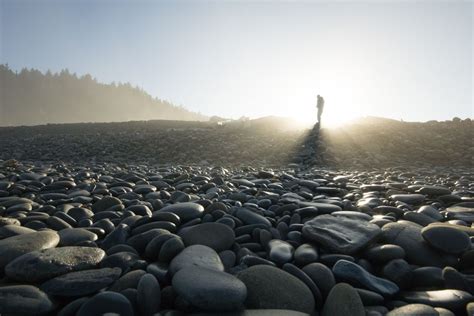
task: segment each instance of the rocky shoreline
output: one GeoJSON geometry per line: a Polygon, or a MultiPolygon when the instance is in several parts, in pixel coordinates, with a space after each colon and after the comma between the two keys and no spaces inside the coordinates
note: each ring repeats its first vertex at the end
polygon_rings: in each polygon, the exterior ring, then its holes
{"type": "Polygon", "coordinates": [[[474,176],[470,167],[364,169],[354,170],[292,165],[280,168],[214,167],[207,165],[156,165],[113,163],[55,163],[3,160],[0,164],[0,315],[101,315],[107,313],[123,315],[418,315],[474,315],[474,176]]]}
{"type": "Polygon", "coordinates": [[[54,124],[37,126],[9,127],[0,127],[0,159],[9,160],[55,162],[60,161],[78,164],[99,163],[168,165],[240,166],[283,168],[290,164],[321,165],[343,169],[366,170],[370,168],[403,167],[416,168],[474,167],[474,125],[470,119],[439,122],[414,123],[378,118],[368,118],[346,124],[337,129],[324,128],[320,131],[313,128],[298,128],[289,120],[282,118],[263,118],[255,120],[229,122],[219,126],[217,122],[144,121],[109,123],[54,124]]]}

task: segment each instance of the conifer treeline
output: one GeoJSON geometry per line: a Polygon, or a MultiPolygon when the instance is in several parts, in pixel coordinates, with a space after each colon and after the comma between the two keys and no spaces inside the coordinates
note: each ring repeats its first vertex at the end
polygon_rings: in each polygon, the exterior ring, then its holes
{"type": "Polygon", "coordinates": [[[189,111],[182,107],[160,99],[154,98],[140,88],[132,87],[129,83],[109,84],[103,84],[98,82],[88,74],[80,77],[75,74],[71,74],[68,70],[63,70],[59,73],[48,72],[44,73],[34,69],[23,69],[19,72],[14,72],[6,65],[0,65],[0,126],[25,125],[52,123],[101,122],[161,119],[184,120],[208,120],[205,116],[189,111]]]}

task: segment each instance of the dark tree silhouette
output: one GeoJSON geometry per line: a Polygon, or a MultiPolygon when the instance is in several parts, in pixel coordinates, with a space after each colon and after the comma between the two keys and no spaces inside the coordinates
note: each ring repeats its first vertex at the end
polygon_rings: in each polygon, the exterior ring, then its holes
{"type": "Polygon", "coordinates": [[[24,68],[18,73],[13,71],[6,65],[0,65],[0,125],[29,125],[49,123],[100,122],[160,119],[183,120],[207,120],[208,118],[198,113],[189,111],[181,106],[177,106],[165,100],[154,98],[138,87],[133,87],[128,83],[101,84],[89,74],[79,77],[74,73],[70,73],[67,68],[58,73],[52,73],[48,71],[44,74],[37,70],[24,68]]]}

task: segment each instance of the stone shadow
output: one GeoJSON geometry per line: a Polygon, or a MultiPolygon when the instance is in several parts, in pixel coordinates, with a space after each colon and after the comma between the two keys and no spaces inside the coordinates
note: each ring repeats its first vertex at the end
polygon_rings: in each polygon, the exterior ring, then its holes
{"type": "Polygon", "coordinates": [[[325,140],[324,139],[325,130],[320,128],[319,123],[316,123],[313,127],[306,132],[305,133],[297,146],[292,159],[292,163],[295,163],[299,165],[304,168],[309,167],[320,165],[326,165],[330,162],[325,140]]]}

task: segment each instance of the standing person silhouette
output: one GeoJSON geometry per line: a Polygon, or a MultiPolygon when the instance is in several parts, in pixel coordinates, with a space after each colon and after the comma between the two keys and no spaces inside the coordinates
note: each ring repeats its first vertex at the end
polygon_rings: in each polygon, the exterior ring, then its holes
{"type": "Polygon", "coordinates": [[[322,126],[321,125],[321,118],[324,108],[324,98],[322,97],[318,94],[317,99],[317,108],[318,112],[317,113],[318,123],[318,127],[322,126]]]}

